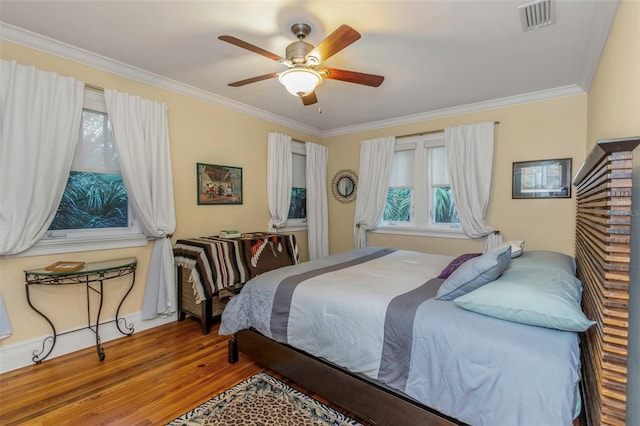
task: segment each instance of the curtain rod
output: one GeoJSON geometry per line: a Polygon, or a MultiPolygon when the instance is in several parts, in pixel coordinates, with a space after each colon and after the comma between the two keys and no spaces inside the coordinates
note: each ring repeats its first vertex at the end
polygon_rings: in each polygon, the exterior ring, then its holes
{"type": "MultiPolygon", "coordinates": [[[[420,132],[415,133],[396,136],[398,138],[408,137],[425,135],[430,134],[443,132],[445,130],[443,129],[438,129],[440,130],[436,130],[420,132]]],[[[493,121],[494,125],[500,125],[500,121],[493,121]]]]}
{"type": "Polygon", "coordinates": [[[101,92],[104,92],[105,89],[102,87],[87,83],[85,83],[85,88],[90,89],[101,92]]]}

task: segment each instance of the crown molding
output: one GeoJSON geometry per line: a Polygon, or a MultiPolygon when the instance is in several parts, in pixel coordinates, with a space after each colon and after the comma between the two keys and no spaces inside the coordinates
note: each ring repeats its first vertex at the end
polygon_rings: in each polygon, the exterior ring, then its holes
{"type": "MultiPolygon", "coordinates": [[[[573,85],[481,102],[399,117],[391,119],[371,122],[324,131],[274,114],[176,81],[112,59],[11,25],[0,22],[0,38],[27,47],[109,72],[133,80],[184,95],[198,100],[216,105],[295,130],[319,137],[331,137],[368,131],[453,116],[564,97],[584,94],[585,90],[577,85],[573,85]]],[[[593,75],[594,70],[584,76],[593,75]]],[[[581,86],[587,87],[588,83],[581,86]]]]}
{"type": "Polygon", "coordinates": [[[599,16],[599,19],[593,19],[593,25],[599,27],[589,32],[589,41],[583,62],[582,75],[579,84],[584,91],[588,91],[594,76],[596,72],[600,57],[605,47],[608,36],[616,14],[619,2],[617,1],[606,1],[596,2],[594,16],[599,16]],[[600,34],[602,38],[596,38],[595,34],[600,34]]]}
{"type": "Polygon", "coordinates": [[[324,137],[338,136],[409,124],[448,117],[495,109],[517,105],[548,100],[558,98],[579,95],[586,92],[576,85],[570,85],[552,89],[544,90],[521,95],[513,96],[443,109],[417,114],[409,115],[392,119],[366,123],[359,125],[343,127],[323,132],[324,137]]]}
{"type": "Polygon", "coordinates": [[[27,47],[112,73],[116,75],[193,98],[198,100],[227,108],[247,115],[309,134],[321,137],[322,133],[319,129],[274,114],[194,87],[89,51],[5,23],[0,21],[0,38],[27,47]]]}

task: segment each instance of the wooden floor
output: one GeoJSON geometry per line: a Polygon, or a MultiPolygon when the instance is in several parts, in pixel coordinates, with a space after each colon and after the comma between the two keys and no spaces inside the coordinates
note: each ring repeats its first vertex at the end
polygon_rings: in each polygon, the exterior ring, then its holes
{"type": "MultiPolygon", "coordinates": [[[[202,335],[199,323],[188,317],[185,321],[172,323],[103,344],[106,355],[104,362],[99,361],[94,347],[0,375],[0,424],[4,426],[13,425],[163,425],[241,381],[261,371],[266,371],[304,392],[308,392],[278,375],[249,360],[241,353],[239,363],[231,365],[227,362],[227,337],[217,335],[217,324],[208,336],[202,335]]],[[[310,394],[328,405],[328,401],[310,394]]]]}

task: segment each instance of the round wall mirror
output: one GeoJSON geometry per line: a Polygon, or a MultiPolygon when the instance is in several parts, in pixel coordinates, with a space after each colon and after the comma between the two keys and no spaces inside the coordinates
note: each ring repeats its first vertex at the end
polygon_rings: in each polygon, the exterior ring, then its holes
{"type": "Polygon", "coordinates": [[[349,203],[355,200],[357,181],[357,176],[355,172],[349,169],[338,170],[332,181],[332,192],[335,199],[342,203],[349,203]]]}

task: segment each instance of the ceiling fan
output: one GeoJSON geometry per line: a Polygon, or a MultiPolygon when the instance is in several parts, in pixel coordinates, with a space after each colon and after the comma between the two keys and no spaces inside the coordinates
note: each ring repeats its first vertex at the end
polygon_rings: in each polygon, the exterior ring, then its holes
{"type": "Polygon", "coordinates": [[[280,81],[291,94],[301,98],[304,105],[311,105],[317,102],[315,91],[316,87],[326,78],[375,87],[380,86],[384,80],[383,76],[325,67],[319,68],[321,63],[359,39],[361,35],[348,25],[342,25],[323,40],[315,47],[303,39],[311,32],[311,27],[304,23],[299,23],[292,26],[291,31],[299,40],[287,45],[285,58],[229,35],[224,35],[217,37],[221,40],[261,55],[287,66],[289,68],[282,72],[276,72],[230,83],[229,86],[238,87],[248,84],[277,77],[280,81]]]}

